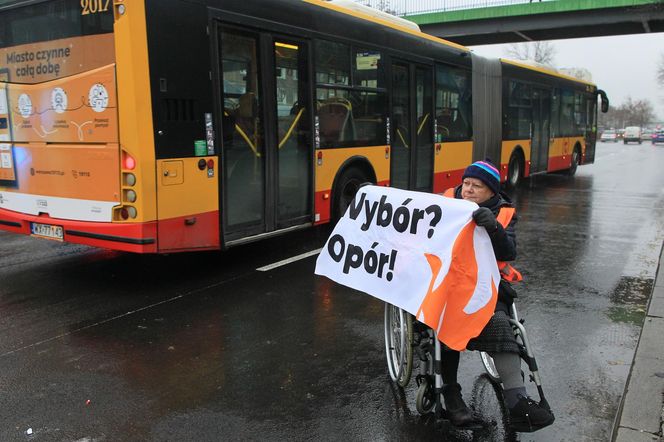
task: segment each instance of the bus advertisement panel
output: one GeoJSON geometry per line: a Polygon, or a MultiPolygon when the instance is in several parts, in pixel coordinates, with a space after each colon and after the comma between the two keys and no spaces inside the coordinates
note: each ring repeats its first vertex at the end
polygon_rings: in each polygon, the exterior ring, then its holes
{"type": "Polygon", "coordinates": [[[122,182],[121,161],[127,156],[120,150],[118,107],[115,22],[112,2],[58,0],[39,2],[5,2],[0,11],[0,138],[2,153],[0,175],[0,223],[6,230],[54,239],[141,252],[136,246],[136,232],[118,227],[122,212],[131,213],[123,204],[128,192],[122,182]],[[130,239],[115,245],[113,237],[130,239]]]}

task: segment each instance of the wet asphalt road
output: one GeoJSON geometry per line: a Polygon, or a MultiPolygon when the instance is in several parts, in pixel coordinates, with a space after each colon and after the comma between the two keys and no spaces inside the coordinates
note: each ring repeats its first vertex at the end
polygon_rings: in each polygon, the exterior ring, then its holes
{"type": "Polygon", "coordinates": [[[420,417],[415,410],[415,381],[402,391],[392,385],[387,375],[383,347],[383,303],[313,275],[314,256],[267,272],[257,272],[256,268],[321,247],[330,228],[312,230],[223,252],[164,256],[136,256],[0,233],[0,441],[272,440],[477,440],[594,441],[608,440],[633,355],[664,236],[664,146],[598,144],[596,164],[580,167],[575,178],[556,175],[536,177],[513,193],[520,214],[518,267],[524,275],[518,305],[536,352],[547,396],[558,418],[553,426],[535,433],[517,435],[506,433],[497,392],[484,376],[477,353],[462,354],[461,381],[466,400],[495,425],[479,432],[437,431],[430,418],[420,417]]]}

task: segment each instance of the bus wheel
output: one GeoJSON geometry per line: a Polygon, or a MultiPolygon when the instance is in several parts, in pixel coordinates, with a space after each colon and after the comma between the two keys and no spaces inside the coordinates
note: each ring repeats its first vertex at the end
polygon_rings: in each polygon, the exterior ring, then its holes
{"type": "Polygon", "coordinates": [[[352,168],[347,169],[339,176],[333,192],[332,211],[332,222],[336,222],[343,216],[356,194],[361,185],[369,180],[359,169],[351,167],[352,168]]]}
{"type": "Polygon", "coordinates": [[[580,155],[579,148],[575,146],[571,159],[571,163],[570,167],[567,172],[568,177],[569,176],[574,176],[578,168],[579,163],[580,159],[580,155]]]}
{"type": "Polygon", "coordinates": [[[508,172],[506,184],[508,188],[514,188],[518,185],[522,178],[523,162],[520,154],[516,152],[511,155],[510,160],[508,164],[508,172]]]}

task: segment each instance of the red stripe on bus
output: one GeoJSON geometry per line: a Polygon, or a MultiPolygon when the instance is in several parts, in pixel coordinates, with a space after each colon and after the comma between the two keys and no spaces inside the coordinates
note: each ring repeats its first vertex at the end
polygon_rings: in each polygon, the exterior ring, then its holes
{"type": "Polygon", "coordinates": [[[442,194],[446,190],[461,184],[462,178],[465,168],[464,169],[450,170],[443,172],[439,173],[435,173],[434,178],[434,193],[442,194]]]}
{"type": "Polygon", "coordinates": [[[549,172],[553,171],[569,169],[571,162],[572,155],[565,155],[563,156],[555,156],[549,158],[548,167],[549,172]]]}
{"type": "Polygon", "coordinates": [[[323,190],[325,191],[315,192],[315,199],[314,208],[316,216],[315,225],[323,224],[329,222],[331,216],[330,214],[331,194],[331,190],[323,190]]]}
{"type": "Polygon", "coordinates": [[[219,215],[219,211],[210,211],[212,212],[201,213],[168,219],[158,221],[159,252],[179,251],[202,250],[216,250],[220,248],[220,237],[219,232],[220,228],[219,215]]]}
{"type": "Polygon", "coordinates": [[[46,216],[37,216],[21,214],[0,208],[0,229],[15,233],[31,235],[30,223],[34,222],[64,227],[64,240],[68,242],[109,249],[138,253],[157,253],[157,222],[137,223],[119,223],[87,222],[57,219],[46,216]]]}

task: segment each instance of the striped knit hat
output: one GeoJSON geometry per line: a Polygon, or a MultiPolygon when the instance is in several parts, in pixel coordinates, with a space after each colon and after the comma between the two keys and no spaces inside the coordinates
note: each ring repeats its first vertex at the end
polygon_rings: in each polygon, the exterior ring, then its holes
{"type": "Polygon", "coordinates": [[[498,194],[500,190],[500,175],[498,170],[495,165],[494,166],[488,158],[483,161],[479,161],[475,162],[466,168],[463,175],[462,180],[468,177],[480,179],[484,183],[492,190],[494,194],[498,194]]]}

